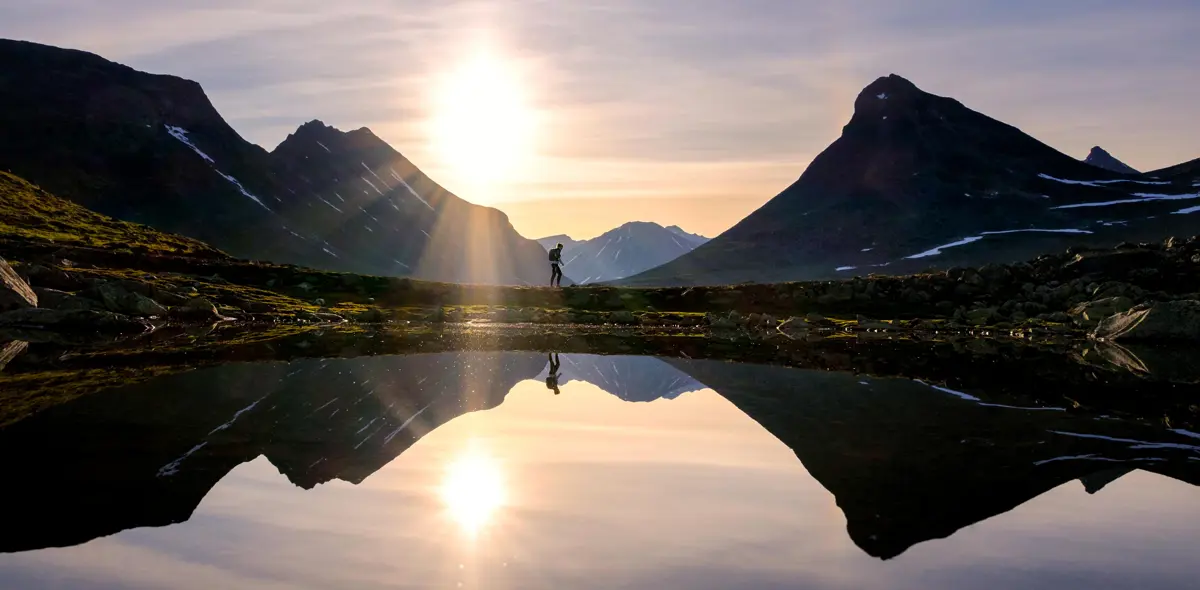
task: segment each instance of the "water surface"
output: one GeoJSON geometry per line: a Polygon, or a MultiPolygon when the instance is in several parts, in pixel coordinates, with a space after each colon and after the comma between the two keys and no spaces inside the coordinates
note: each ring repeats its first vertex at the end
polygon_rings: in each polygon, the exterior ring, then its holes
{"type": "Polygon", "coordinates": [[[0,459],[8,470],[2,498],[28,516],[0,531],[0,587],[9,588],[1040,588],[1194,588],[1200,534],[1200,439],[1186,430],[1083,413],[1056,406],[1004,403],[918,380],[705,360],[565,354],[558,383],[547,383],[547,354],[534,352],[453,352],[226,364],[99,391],[46,410],[0,430],[0,459]]]}

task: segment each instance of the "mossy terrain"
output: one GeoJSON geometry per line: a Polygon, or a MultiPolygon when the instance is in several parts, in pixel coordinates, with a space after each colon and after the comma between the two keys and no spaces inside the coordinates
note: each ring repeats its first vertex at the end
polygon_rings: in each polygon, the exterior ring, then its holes
{"type": "Polygon", "coordinates": [[[69,201],[58,198],[36,186],[8,172],[0,171],[0,238],[54,244],[61,246],[70,245],[106,249],[118,252],[216,257],[227,257],[224,253],[200,241],[155,230],[147,226],[121,221],[96,213],[69,201]]]}
{"type": "Polygon", "coordinates": [[[987,339],[951,334],[915,337],[870,333],[830,333],[836,337],[810,335],[804,339],[746,334],[727,337],[663,327],[536,325],[511,326],[418,324],[395,330],[358,326],[277,326],[271,329],[231,325],[211,330],[168,329],[138,337],[93,344],[89,349],[38,342],[0,373],[0,426],[92,392],[223,363],[464,351],[552,351],[564,353],[645,355],[668,358],[722,360],[915,379],[970,392],[995,403],[1022,404],[1042,403],[1187,428],[1200,424],[1200,408],[1193,402],[1200,391],[1200,371],[1183,357],[1162,359],[1157,349],[1129,349],[1063,338],[1034,341],[1019,338],[987,339]]]}
{"type": "MultiPolygon", "coordinates": [[[[844,280],[677,288],[566,287],[562,289],[455,284],[321,271],[288,265],[234,259],[196,241],[98,215],[45,192],[7,173],[0,178],[0,253],[34,286],[87,296],[105,282],[142,295],[172,308],[198,297],[215,305],[215,313],[191,322],[229,320],[255,324],[298,324],[427,322],[434,324],[469,322],[642,326],[728,332],[811,329],[876,333],[969,332],[985,336],[995,334],[1041,335],[1061,333],[1082,336],[1086,327],[1065,312],[1095,299],[1122,297],[1137,302],[1200,297],[1200,240],[1170,240],[1162,244],[1126,244],[1112,250],[1073,250],[1023,263],[904,276],[867,276],[844,280]]],[[[148,318],[148,330],[182,321],[148,318]]]]}

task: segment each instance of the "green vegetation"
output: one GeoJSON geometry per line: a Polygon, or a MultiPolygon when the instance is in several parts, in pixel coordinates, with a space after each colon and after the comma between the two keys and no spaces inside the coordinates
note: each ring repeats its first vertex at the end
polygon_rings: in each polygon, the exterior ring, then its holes
{"type": "Polygon", "coordinates": [[[225,256],[222,252],[200,241],[155,230],[147,226],[115,220],[53,195],[11,173],[0,171],[0,238],[12,239],[108,249],[119,251],[218,257],[225,256]]]}

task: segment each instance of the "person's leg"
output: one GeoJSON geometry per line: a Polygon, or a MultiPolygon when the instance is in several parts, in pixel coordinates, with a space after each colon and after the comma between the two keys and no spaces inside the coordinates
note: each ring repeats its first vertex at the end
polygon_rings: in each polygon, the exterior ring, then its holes
{"type": "Polygon", "coordinates": [[[550,282],[550,286],[554,288],[555,278],[558,272],[558,268],[555,264],[551,264],[551,268],[552,272],[550,282]]]}

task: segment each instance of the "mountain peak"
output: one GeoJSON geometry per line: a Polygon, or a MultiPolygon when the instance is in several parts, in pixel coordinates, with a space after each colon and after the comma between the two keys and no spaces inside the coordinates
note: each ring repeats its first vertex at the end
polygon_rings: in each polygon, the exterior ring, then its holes
{"type": "Polygon", "coordinates": [[[909,80],[895,74],[890,75],[879,78],[864,88],[860,93],[855,102],[856,112],[878,110],[887,104],[904,103],[912,99],[926,94],[909,80]]]}
{"type": "Polygon", "coordinates": [[[1140,174],[1140,172],[1117,159],[1098,145],[1091,148],[1089,155],[1083,161],[1094,166],[1114,172],[1129,174],[1140,174]]]}

